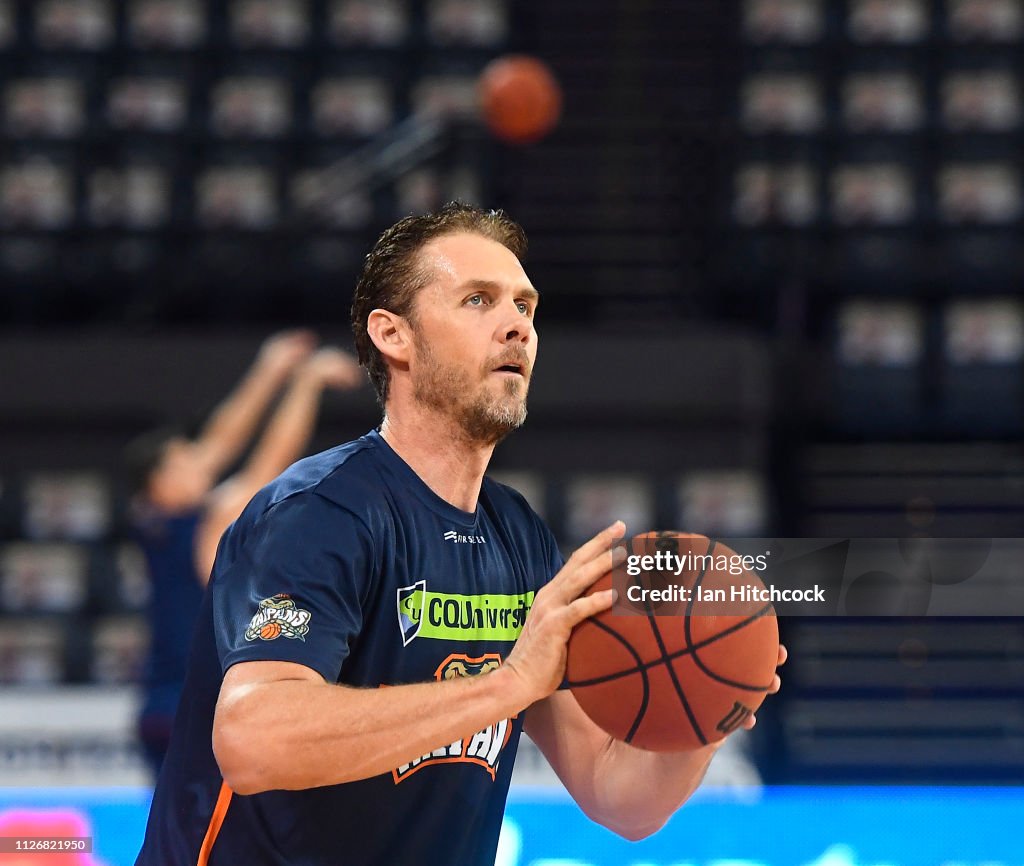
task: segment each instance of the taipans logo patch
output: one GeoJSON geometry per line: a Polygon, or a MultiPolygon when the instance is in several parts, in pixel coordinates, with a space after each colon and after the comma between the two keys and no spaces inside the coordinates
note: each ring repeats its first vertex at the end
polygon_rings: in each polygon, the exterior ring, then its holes
{"type": "Polygon", "coordinates": [[[410,586],[402,587],[397,590],[397,603],[399,624],[403,642],[403,646],[407,646],[418,634],[423,620],[423,611],[426,598],[426,580],[420,580],[410,586]]]}
{"type": "MultiPolygon", "coordinates": [[[[472,736],[438,748],[392,771],[395,784],[399,783],[424,767],[433,764],[467,763],[476,764],[486,771],[494,781],[501,753],[510,738],[513,724],[511,719],[505,719],[478,732],[472,736]]],[[[500,666],[502,659],[498,653],[488,653],[479,657],[471,657],[465,654],[451,654],[441,663],[435,672],[435,678],[440,681],[466,676],[477,676],[485,674],[500,666]]]]}
{"type": "Polygon", "coordinates": [[[259,603],[259,609],[252,619],[245,633],[246,640],[251,641],[258,639],[267,641],[275,639],[282,635],[290,639],[297,639],[303,641],[309,630],[310,611],[298,609],[288,594],[278,594],[270,598],[264,599],[259,603]]]}

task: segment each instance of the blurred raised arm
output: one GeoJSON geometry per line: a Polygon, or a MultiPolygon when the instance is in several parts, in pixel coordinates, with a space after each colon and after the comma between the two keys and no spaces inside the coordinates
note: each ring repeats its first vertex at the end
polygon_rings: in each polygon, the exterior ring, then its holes
{"type": "Polygon", "coordinates": [[[264,342],[256,358],[246,373],[236,386],[216,407],[197,438],[196,445],[203,460],[214,477],[219,477],[241,454],[249,444],[257,427],[269,405],[298,366],[310,357],[318,341],[312,331],[292,330],[273,335],[264,342]]]}
{"type": "Polygon", "coordinates": [[[359,387],[366,379],[355,358],[335,348],[324,348],[312,355],[295,369],[291,382],[245,465],[212,492],[196,540],[196,563],[198,572],[205,582],[210,575],[221,535],[242,511],[253,495],[303,455],[313,434],[324,388],[350,390],[359,387]]]}

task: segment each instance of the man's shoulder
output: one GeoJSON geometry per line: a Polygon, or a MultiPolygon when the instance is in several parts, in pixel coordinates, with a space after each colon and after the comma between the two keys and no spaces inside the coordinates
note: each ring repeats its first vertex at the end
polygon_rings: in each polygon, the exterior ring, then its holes
{"type": "Polygon", "coordinates": [[[484,475],[482,488],[495,502],[501,502],[530,513],[535,514],[524,495],[510,485],[496,480],[488,475],[484,475]]]}
{"type": "Polygon", "coordinates": [[[225,534],[223,542],[225,556],[218,555],[218,562],[230,560],[239,549],[261,539],[301,537],[312,543],[312,539],[330,540],[332,544],[358,537],[368,539],[387,531],[389,524],[373,453],[375,444],[363,437],[298,461],[255,495],[225,534]]]}
{"type": "Polygon", "coordinates": [[[336,505],[357,513],[381,499],[381,485],[375,443],[371,437],[365,436],[299,460],[261,491],[252,502],[258,506],[258,513],[265,513],[299,501],[306,503],[316,502],[326,509],[336,505]]]}
{"type": "Polygon", "coordinates": [[[509,537],[519,539],[521,546],[531,565],[540,569],[545,575],[544,583],[561,567],[562,557],[556,540],[551,530],[540,515],[536,512],[524,495],[514,488],[486,476],[482,488],[482,501],[495,522],[505,527],[509,537]]]}
{"type": "Polygon", "coordinates": [[[497,481],[490,477],[485,476],[482,487],[482,491],[491,510],[496,514],[511,520],[533,526],[546,533],[547,527],[542,518],[538,515],[524,495],[514,488],[508,485],[497,481]]]}

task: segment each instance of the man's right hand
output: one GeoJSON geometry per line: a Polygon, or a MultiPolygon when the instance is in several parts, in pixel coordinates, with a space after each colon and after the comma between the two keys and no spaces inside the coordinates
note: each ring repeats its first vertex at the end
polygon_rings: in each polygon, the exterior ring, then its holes
{"type": "Polygon", "coordinates": [[[521,634],[503,666],[511,672],[523,690],[524,706],[546,697],[557,689],[564,677],[567,657],[567,643],[574,627],[585,619],[611,607],[614,600],[614,591],[609,589],[583,597],[586,590],[623,560],[626,551],[621,546],[612,549],[613,542],[623,539],[625,526],[621,521],[617,521],[576,550],[555,577],[537,593],[521,634]]]}

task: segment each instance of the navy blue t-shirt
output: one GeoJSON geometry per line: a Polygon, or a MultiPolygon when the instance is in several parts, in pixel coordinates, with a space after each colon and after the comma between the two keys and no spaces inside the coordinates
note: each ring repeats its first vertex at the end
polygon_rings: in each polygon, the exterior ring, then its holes
{"type": "Polygon", "coordinates": [[[512,648],[536,593],[562,565],[552,534],[517,492],[485,478],[475,514],[465,513],[436,496],[374,431],[358,440],[297,463],[256,496],[223,539],[198,622],[185,689],[170,748],[155,794],[139,866],[253,866],[291,864],[306,866],[491,866],[522,723],[521,714],[371,779],[301,791],[271,791],[249,796],[234,795],[224,784],[210,747],[213,713],[223,673],[234,663],[258,660],[291,660],[316,670],[329,682],[375,687],[482,674],[499,665],[512,648]]]}

